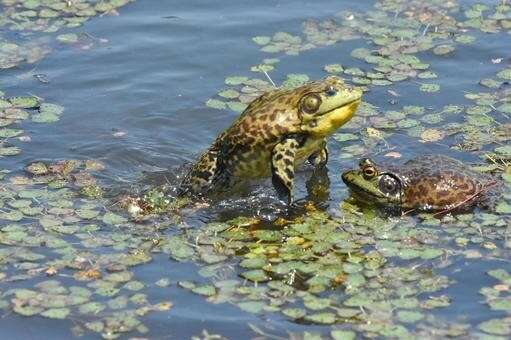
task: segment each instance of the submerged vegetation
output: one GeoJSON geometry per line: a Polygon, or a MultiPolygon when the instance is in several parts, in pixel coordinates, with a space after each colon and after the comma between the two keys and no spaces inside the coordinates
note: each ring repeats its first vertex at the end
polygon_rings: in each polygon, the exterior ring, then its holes
{"type": "MultiPolygon", "coordinates": [[[[301,32],[254,36],[253,41],[261,51],[261,63],[250,67],[246,74],[226,77],[225,87],[205,103],[209,107],[240,112],[256,97],[275,86],[269,76],[284,58],[300,58],[312,49],[325,48],[346,56],[346,62],[318,66],[318,74],[336,74],[370,91],[387,90],[390,104],[380,108],[365,102],[346,128],[332,137],[341,150],[330,156],[345,162],[353,162],[360,156],[374,153],[400,158],[400,149],[391,148],[392,138],[404,135],[421,143],[442,143],[448,149],[473,155],[480,160],[474,169],[503,179],[503,195],[492,210],[437,217],[427,213],[416,216],[388,216],[346,200],[325,209],[309,201],[268,220],[254,212],[233,218],[211,218],[204,223],[190,217],[203,207],[188,208],[185,202],[173,201],[156,187],[137,197],[111,198],[98,176],[105,166],[97,160],[60,160],[28,163],[24,169],[0,169],[0,317],[39,317],[70,320],[68,326],[77,337],[94,332],[109,340],[128,333],[141,335],[152,331],[146,324],[152,313],[173,313],[175,306],[170,293],[199,295],[203,304],[229,304],[254,315],[274,315],[285,325],[311,325],[311,331],[289,336],[306,339],[347,339],[384,336],[400,338],[464,336],[483,338],[508,338],[511,334],[510,258],[511,198],[511,69],[507,60],[488,60],[501,68],[489,78],[471,80],[478,90],[461,88],[467,101],[417,106],[394,104],[400,94],[397,86],[402,83],[434,99],[442,95],[446,81],[435,65],[490,34],[508,39],[511,32],[511,6],[506,3],[468,5],[454,1],[380,0],[366,13],[346,11],[322,21],[309,20],[303,23],[301,32]],[[162,272],[159,280],[148,281],[139,270],[157,263],[164,268],[183,262],[193,264],[194,272],[179,280],[162,272]],[[485,285],[474,290],[463,282],[477,263],[487,263],[485,285]],[[463,309],[462,295],[478,308],[463,315],[452,315],[463,309]],[[344,48],[348,41],[359,43],[351,52],[344,48]]],[[[2,0],[0,7],[0,69],[15,69],[43,58],[55,43],[79,44],[90,38],[72,31],[92,17],[115,13],[127,0],[96,1],[2,0]],[[14,41],[6,32],[23,31],[23,39],[14,41]]],[[[32,95],[0,92],[0,158],[18,156],[30,139],[29,124],[56,123],[69,109],[32,95]]],[[[279,82],[282,87],[296,87],[314,77],[303,73],[291,73],[279,82]]],[[[253,333],[270,339],[274,330],[251,325],[253,333]]],[[[205,330],[195,338],[222,338],[205,330]]]]}

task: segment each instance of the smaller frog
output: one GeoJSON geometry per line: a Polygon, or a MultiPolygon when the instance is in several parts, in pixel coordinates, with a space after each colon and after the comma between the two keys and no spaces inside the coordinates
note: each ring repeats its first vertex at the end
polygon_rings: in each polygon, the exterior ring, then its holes
{"type": "Polygon", "coordinates": [[[352,192],[353,196],[362,202],[399,210],[403,212],[446,212],[471,207],[483,202],[498,185],[497,180],[488,175],[482,174],[469,169],[468,166],[457,160],[446,156],[438,155],[422,155],[408,161],[401,166],[393,165],[385,167],[377,165],[370,158],[362,158],[359,163],[359,169],[346,171],[342,175],[342,179],[352,192]]]}

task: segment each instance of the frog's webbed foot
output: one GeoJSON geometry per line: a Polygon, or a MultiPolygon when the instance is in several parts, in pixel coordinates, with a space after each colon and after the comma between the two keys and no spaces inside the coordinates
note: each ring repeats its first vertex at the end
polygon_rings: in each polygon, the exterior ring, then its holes
{"type": "Polygon", "coordinates": [[[309,156],[308,160],[310,164],[317,168],[320,168],[325,167],[328,161],[328,151],[326,145],[324,147],[317,151],[313,153],[309,156]]]}
{"type": "Polygon", "coordinates": [[[296,139],[291,137],[284,140],[275,146],[272,153],[271,169],[272,175],[272,182],[277,192],[279,199],[286,201],[288,204],[291,203],[292,199],[293,182],[295,174],[294,166],[296,153],[300,144],[296,139]]]}

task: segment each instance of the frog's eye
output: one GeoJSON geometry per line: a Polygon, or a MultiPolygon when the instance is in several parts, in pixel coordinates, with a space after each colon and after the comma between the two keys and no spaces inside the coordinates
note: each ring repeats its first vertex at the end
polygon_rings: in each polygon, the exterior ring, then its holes
{"type": "Polygon", "coordinates": [[[384,193],[387,194],[394,194],[397,192],[398,188],[398,181],[394,178],[393,177],[388,175],[383,175],[385,176],[382,176],[379,182],[379,190],[384,193]]]}
{"type": "Polygon", "coordinates": [[[378,174],[377,170],[374,166],[370,165],[367,165],[362,168],[363,177],[367,180],[373,178],[378,174]]]}
{"type": "Polygon", "coordinates": [[[302,99],[301,106],[302,110],[307,113],[312,113],[316,112],[319,108],[321,104],[321,100],[319,96],[315,94],[309,94],[302,99]]]}

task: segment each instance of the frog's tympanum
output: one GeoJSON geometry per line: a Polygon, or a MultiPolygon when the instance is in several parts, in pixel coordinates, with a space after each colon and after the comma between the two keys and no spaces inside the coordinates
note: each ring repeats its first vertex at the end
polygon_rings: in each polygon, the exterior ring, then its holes
{"type": "Polygon", "coordinates": [[[231,126],[218,136],[212,145],[193,166],[182,182],[181,189],[182,194],[204,195],[214,191],[230,188],[236,181],[271,176],[275,188],[280,198],[290,202],[291,198],[296,167],[306,159],[316,167],[325,166],[328,157],[325,138],[330,135],[351,118],[361,101],[362,90],[344,84],[341,79],[332,76],[319,81],[312,82],[293,89],[277,89],[266,93],[254,100],[231,126]]]}
{"type": "Polygon", "coordinates": [[[439,155],[423,155],[408,161],[400,166],[391,166],[385,167],[377,165],[371,160],[367,158],[360,160],[359,169],[346,171],[342,175],[342,179],[350,189],[354,197],[363,202],[393,208],[397,208],[402,211],[448,211],[471,207],[485,200],[490,192],[492,192],[497,183],[491,176],[482,174],[469,169],[467,165],[455,159],[439,155]]]}

